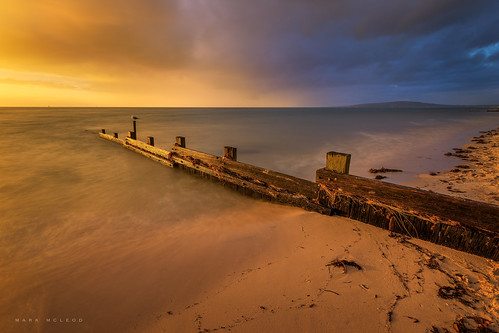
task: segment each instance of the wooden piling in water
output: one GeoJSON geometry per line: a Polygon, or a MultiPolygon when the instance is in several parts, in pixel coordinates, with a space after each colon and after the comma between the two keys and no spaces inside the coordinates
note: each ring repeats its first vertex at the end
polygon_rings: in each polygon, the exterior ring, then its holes
{"type": "Polygon", "coordinates": [[[179,136],[176,137],[176,141],[175,145],[181,147],[185,148],[186,146],[185,137],[179,136]]]}
{"type": "Polygon", "coordinates": [[[154,137],[148,136],[147,139],[147,144],[153,146],[154,146],[154,137]]]}
{"type": "Polygon", "coordinates": [[[367,223],[398,233],[403,234],[496,260],[499,260],[499,206],[491,205],[452,197],[350,175],[349,171],[350,155],[336,152],[327,153],[326,168],[317,170],[315,182],[302,179],[243,163],[237,161],[237,148],[225,146],[223,157],[208,154],[185,148],[185,137],[176,137],[174,146],[169,151],[155,147],[148,138],[147,143],[134,139],[131,134],[124,140],[108,135],[104,131],[98,134],[105,139],[119,143],[125,147],[164,165],[185,170],[191,173],[213,180],[247,195],[282,204],[298,207],[328,215],[340,215],[367,223]]]}
{"type": "Polygon", "coordinates": [[[334,171],[338,173],[344,174],[348,174],[350,165],[351,155],[349,154],[342,153],[331,151],[326,154],[326,169],[329,170],[334,171]]]}
{"type": "Polygon", "coordinates": [[[237,148],[228,146],[225,146],[224,149],[224,157],[232,160],[237,161],[237,148]]]}
{"type": "MultiPolygon", "coordinates": [[[[117,135],[111,135],[104,133],[101,131],[99,134],[100,137],[108,140],[111,141],[124,145],[125,141],[117,138],[117,135]]],[[[118,133],[113,133],[116,134],[118,133]]]]}

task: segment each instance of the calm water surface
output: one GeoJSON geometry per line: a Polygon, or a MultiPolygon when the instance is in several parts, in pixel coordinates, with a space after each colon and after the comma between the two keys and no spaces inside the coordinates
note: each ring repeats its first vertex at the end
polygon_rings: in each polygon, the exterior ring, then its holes
{"type": "Polygon", "coordinates": [[[225,145],[237,146],[240,161],[313,180],[317,169],[324,166],[326,152],[333,150],[352,154],[351,173],[367,177],[369,168],[382,166],[403,169],[403,174],[390,177],[390,181],[409,184],[415,174],[451,167],[456,161],[442,156],[445,152],[466,142],[466,138],[499,125],[499,115],[476,109],[381,110],[336,108],[292,109],[56,108],[0,108],[1,139],[0,150],[0,332],[96,332],[133,330],[134,325],[153,313],[190,304],[190,295],[218,281],[232,271],[241,261],[269,245],[272,239],[271,223],[286,219],[291,209],[246,198],[209,182],[160,165],[120,147],[98,138],[97,133],[102,127],[123,137],[131,126],[130,114],[138,116],[138,137],[145,141],[146,136],[154,136],[157,146],[169,148],[177,135],[185,136],[189,148],[220,155],[225,145]],[[82,323],[46,323],[47,318],[82,319],[82,323]],[[39,323],[21,323],[23,319],[37,319],[39,323]]]}

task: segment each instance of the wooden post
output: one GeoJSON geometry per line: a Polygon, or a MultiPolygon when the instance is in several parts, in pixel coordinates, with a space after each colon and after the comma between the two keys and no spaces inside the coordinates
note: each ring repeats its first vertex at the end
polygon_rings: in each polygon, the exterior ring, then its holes
{"type": "Polygon", "coordinates": [[[154,137],[148,136],[147,139],[147,144],[153,146],[154,146],[154,137]]]}
{"type": "Polygon", "coordinates": [[[136,140],[136,132],[133,132],[129,131],[128,133],[128,137],[132,139],[136,140]]]}
{"type": "Polygon", "coordinates": [[[114,138],[118,138],[118,133],[114,132],[114,138]]]}
{"type": "Polygon", "coordinates": [[[185,142],[185,137],[179,136],[176,137],[176,141],[175,145],[180,147],[184,148],[186,147],[185,142]]]}
{"type": "Polygon", "coordinates": [[[133,132],[136,133],[137,132],[136,129],[136,120],[133,120],[133,132]]]}
{"type": "Polygon", "coordinates": [[[106,130],[105,129],[101,129],[101,133],[104,134],[106,134],[106,130]]]}
{"type": "Polygon", "coordinates": [[[225,146],[224,149],[224,157],[232,160],[237,161],[237,148],[228,146],[225,146]]]}
{"type": "Polygon", "coordinates": [[[348,174],[349,173],[349,169],[351,157],[351,155],[349,154],[341,153],[332,151],[327,153],[326,158],[326,169],[329,170],[334,171],[338,173],[344,174],[348,174]]]}

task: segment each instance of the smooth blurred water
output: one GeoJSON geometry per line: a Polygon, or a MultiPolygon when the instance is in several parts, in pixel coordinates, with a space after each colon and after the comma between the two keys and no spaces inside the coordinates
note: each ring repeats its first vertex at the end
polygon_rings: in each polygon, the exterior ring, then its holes
{"type": "MultiPolygon", "coordinates": [[[[391,181],[407,184],[416,174],[452,166],[453,161],[443,156],[446,151],[465,142],[467,137],[474,135],[480,130],[495,126],[498,122],[499,115],[471,109],[355,109],[350,108],[266,109],[160,109],[128,110],[140,114],[139,139],[145,140],[148,135],[155,136],[157,145],[169,148],[177,135],[186,136],[188,147],[219,155],[225,145],[238,147],[239,160],[244,162],[287,173],[310,180],[315,180],[315,170],[324,166],[326,153],[331,150],[352,154],[351,174],[369,176],[368,169],[382,166],[403,169],[404,173],[392,176],[391,181]]],[[[115,128],[123,137],[130,128],[130,124],[122,118],[120,123],[107,122],[104,127],[115,128]]]]}
{"type": "Polygon", "coordinates": [[[467,137],[499,125],[499,114],[465,109],[384,110],[335,108],[287,109],[70,108],[0,108],[1,139],[0,146],[0,331],[66,332],[71,331],[100,332],[112,327],[124,331],[133,327],[142,313],[151,313],[169,304],[176,306],[190,302],[185,292],[216,282],[204,277],[206,270],[216,268],[219,273],[210,275],[215,281],[217,274],[223,276],[242,260],[270,245],[272,235],[271,222],[289,218],[290,209],[250,199],[199,178],[163,166],[98,137],[97,133],[102,127],[123,137],[131,128],[130,114],[138,116],[138,138],[145,141],[146,136],[155,136],[156,145],[168,149],[176,136],[185,136],[189,148],[220,155],[225,145],[238,147],[239,161],[313,180],[317,169],[324,166],[326,152],[333,150],[352,154],[351,173],[368,177],[368,168],[381,166],[404,169],[403,173],[387,180],[408,184],[415,174],[449,167],[456,162],[443,156],[444,152],[465,142],[467,137]],[[52,323],[26,324],[15,322],[15,318],[37,318],[42,322],[51,317],[84,318],[82,325],[58,326],[52,323]],[[262,239],[268,237],[269,243],[240,241],[254,238],[262,239]]]}

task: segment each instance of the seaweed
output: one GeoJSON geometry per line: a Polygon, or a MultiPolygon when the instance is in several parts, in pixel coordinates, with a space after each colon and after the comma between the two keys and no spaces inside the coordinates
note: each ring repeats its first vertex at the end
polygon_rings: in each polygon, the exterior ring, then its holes
{"type": "Polygon", "coordinates": [[[493,333],[494,331],[489,328],[488,329],[488,325],[492,323],[491,321],[481,317],[475,316],[463,316],[455,322],[453,326],[455,330],[459,333],[493,333]]]}
{"type": "Polygon", "coordinates": [[[466,297],[470,298],[470,296],[466,290],[466,289],[460,286],[453,287],[451,286],[442,286],[444,287],[440,287],[438,292],[438,296],[445,299],[456,299],[465,305],[472,307],[473,303],[472,302],[462,297],[466,297]]]}
{"type": "Polygon", "coordinates": [[[383,167],[379,168],[381,169],[377,169],[373,168],[369,169],[369,172],[374,174],[379,173],[396,172],[402,172],[402,170],[396,169],[391,169],[383,167]]]}
{"type": "Polygon", "coordinates": [[[356,262],[343,259],[341,260],[334,260],[327,264],[325,265],[328,267],[332,266],[337,267],[342,267],[344,274],[347,270],[347,267],[345,266],[351,266],[357,268],[358,270],[362,270],[362,267],[358,264],[356,262]]]}

